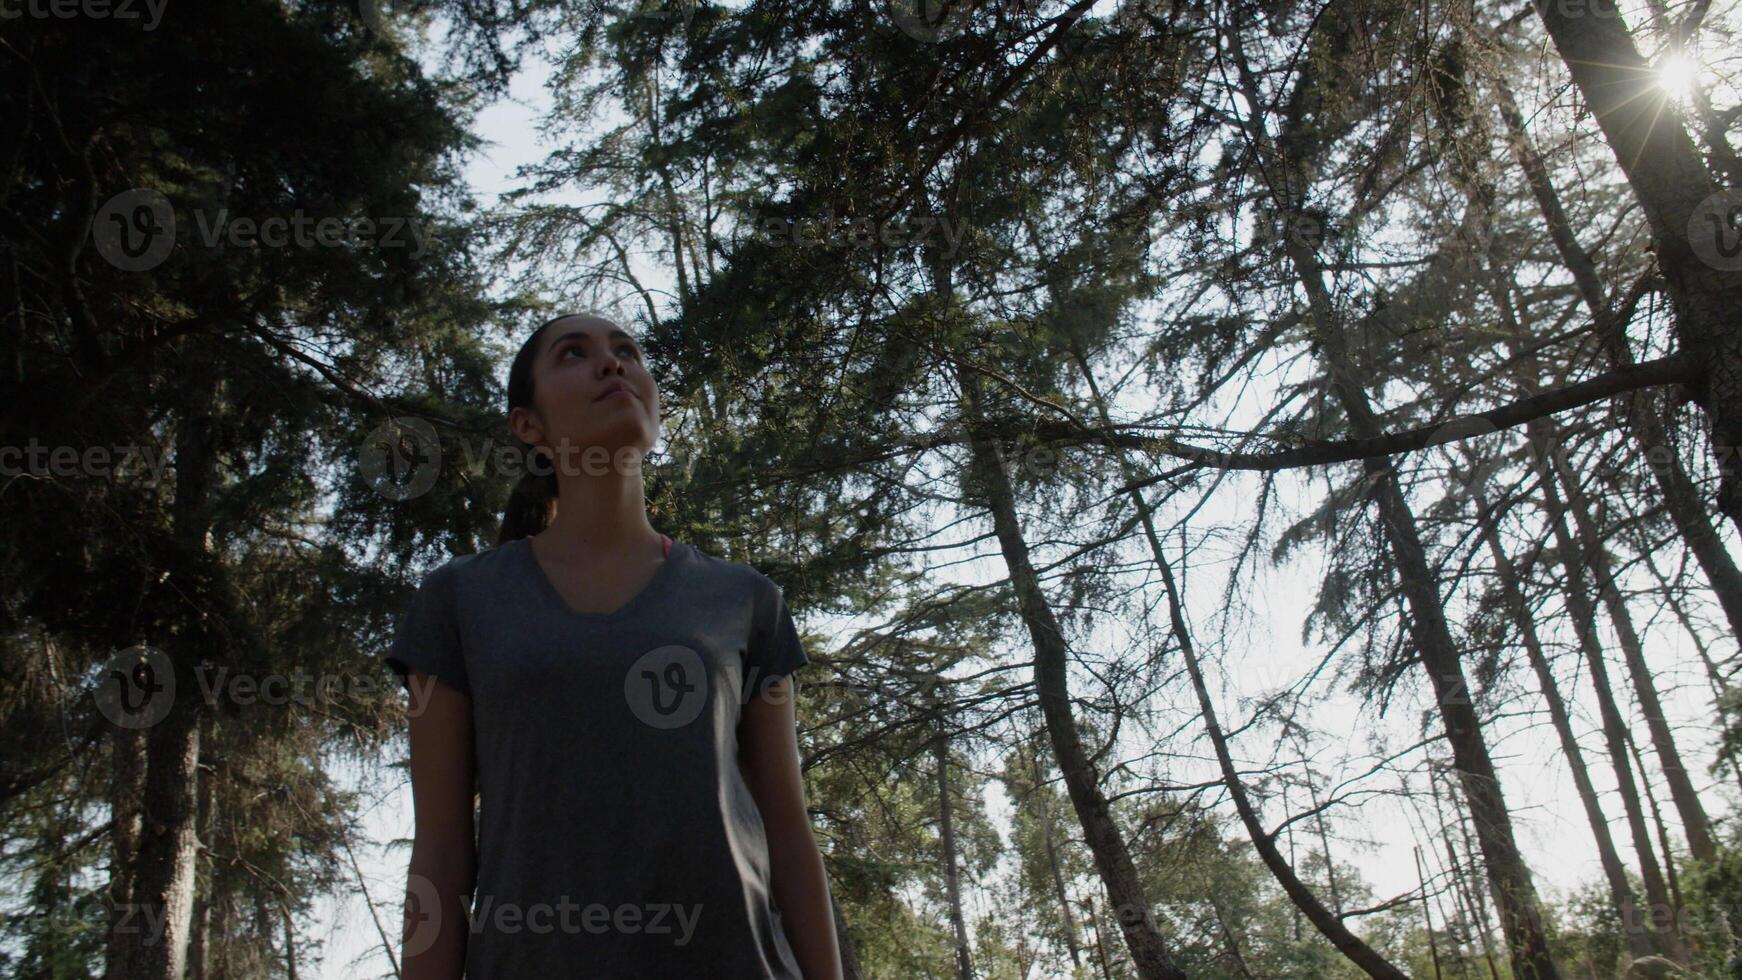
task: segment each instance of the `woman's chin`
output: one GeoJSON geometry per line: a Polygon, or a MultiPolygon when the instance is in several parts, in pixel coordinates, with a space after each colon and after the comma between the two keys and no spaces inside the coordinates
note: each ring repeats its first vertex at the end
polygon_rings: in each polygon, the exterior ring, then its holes
{"type": "Polygon", "coordinates": [[[614,469],[627,465],[633,465],[649,452],[654,442],[641,425],[627,425],[596,431],[570,440],[566,443],[573,447],[567,454],[570,469],[590,475],[603,475],[598,472],[601,465],[614,469]]]}

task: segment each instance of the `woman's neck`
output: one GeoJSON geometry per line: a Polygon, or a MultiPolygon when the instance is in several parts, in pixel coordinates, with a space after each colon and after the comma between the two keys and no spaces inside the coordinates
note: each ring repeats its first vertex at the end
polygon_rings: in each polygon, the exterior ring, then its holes
{"type": "Polygon", "coordinates": [[[618,473],[613,466],[612,471],[602,475],[560,474],[557,511],[543,535],[559,543],[559,550],[582,549],[594,552],[632,550],[647,542],[661,540],[647,518],[643,484],[638,466],[633,472],[618,473]]]}

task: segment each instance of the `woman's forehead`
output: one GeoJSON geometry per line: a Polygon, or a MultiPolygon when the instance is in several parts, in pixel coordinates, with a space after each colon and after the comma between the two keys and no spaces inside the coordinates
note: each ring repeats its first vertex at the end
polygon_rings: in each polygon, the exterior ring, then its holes
{"type": "Polygon", "coordinates": [[[631,335],[619,325],[612,321],[598,316],[587,314],[573,314],[552,321],[547,325],[545,338],[542,347],[547,350],[561,339],[578,333],[596,337],[608,336],[616,334],[633,339],[631,335]]]}

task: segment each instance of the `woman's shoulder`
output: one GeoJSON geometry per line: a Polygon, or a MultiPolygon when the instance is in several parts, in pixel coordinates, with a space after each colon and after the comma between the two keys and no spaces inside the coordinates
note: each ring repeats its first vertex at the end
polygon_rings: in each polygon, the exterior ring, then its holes
{"type": "Polygon", "coordinates": [[[454,554],[425,574],[424,582],[447,585],[469,579],[476,575],[489,575],[497,571],[506,560],[511,548],[517,545],[518,541],[510,541],[480,551],[454,554]]]}
{"type": "Polygon", "coordinates": [[[754,591],[759,594],[778,593],[780,589],[775,582],[751,564],[714,556],[693,545],[686,545],[687,549],[694,559],[696,570],[701,574],[714,577],[754,591]]]}

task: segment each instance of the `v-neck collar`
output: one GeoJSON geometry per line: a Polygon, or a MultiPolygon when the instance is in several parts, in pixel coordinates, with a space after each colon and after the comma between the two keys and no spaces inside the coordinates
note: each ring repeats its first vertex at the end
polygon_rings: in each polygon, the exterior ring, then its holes
{"type": "Polygon", "coordinates": [[[665,557],[655,574],[636,594],[615,611],[608,613],[588,613],[576,611],[555,587],[539,562],[529,536],[516,539],[526,565],[540,592],[566,616],[575,620],[593,622],[613,622],[628,616],[657,591],[671,578],[677,565],[686,558],[688,545],[672,540],[665,557]]]}

